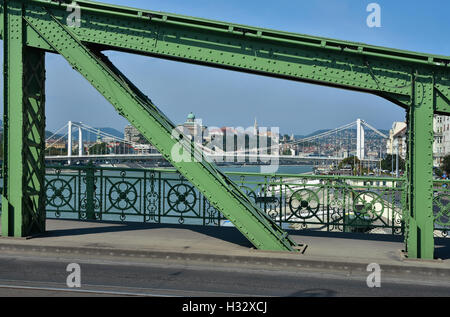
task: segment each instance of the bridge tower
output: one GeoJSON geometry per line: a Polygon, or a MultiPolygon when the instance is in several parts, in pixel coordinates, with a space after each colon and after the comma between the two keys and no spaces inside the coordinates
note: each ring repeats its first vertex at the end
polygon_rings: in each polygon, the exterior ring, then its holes
{"type": "Polygon", "coordinates": [[[72,151],[73,147],[72,140],[73,123],[74,122],[70,121],[68,123],[68,143],[67,150],[68,164],[71,165],[72,151]]]}
{"type": "Polygon", "coordinates": [[[74,127],[75,125],[78,129],[78,157],[82,157],[84,153],[83,142],[83,134],[82,127],[81,123],[75,123],[69,120],[68,125],[68,155],[67,153],[68,160],[68,164],[70,165],[72,161],[73,153],[72,154],[73,144],[73,133],[74,127]]]}
{"type": "Polygon", "coordinates": [[[361,119],[357,119],[357,151],[356,155],[360,161],[365,159],[365,133],[364,128],[362,124],[362,120],[361,119]]]}

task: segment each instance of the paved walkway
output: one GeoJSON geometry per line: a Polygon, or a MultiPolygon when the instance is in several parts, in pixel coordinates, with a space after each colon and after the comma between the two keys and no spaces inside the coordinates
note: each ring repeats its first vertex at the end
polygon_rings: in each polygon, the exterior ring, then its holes
{"type": "Polygon", "coordinates": [[[450,239],[440,239],[436,240],[437,254],[443,259],[435,261],[415,261],[405,260],[400,253],[404,246],[402,237],[393,237],[389,235],[371,235],[313,232],[291,232],[291,236],[296,242],[309,245],[304,254],[284,252],[270,252],[255,250],[236,228],[228,227],[217,228],[213,227],[166,225],[104,223],[70,221],[66,220],[47,220],[47,233],[29,240],[0,238],[0,252],[29,252],[89,255],[135,258],[170,259],[191,263],[199,262],[236,264],[250,266],[259,266],[269,269],[297,269],[306,268],[313,269],[348,270],[366,272],[368,263],[379,263],[384,271],[394,273],[399,272],[439,276],[450,279],[450,239]]]}

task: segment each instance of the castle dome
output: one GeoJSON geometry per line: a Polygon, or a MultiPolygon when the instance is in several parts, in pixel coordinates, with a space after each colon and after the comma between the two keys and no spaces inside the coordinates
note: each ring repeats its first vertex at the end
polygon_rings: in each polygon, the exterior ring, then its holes
{"type": "Polygon", "coordinates": [[[196,117],[192,112],[188,115],[187,120],[189,121],[193,121],[197,118],[196,117]]]}

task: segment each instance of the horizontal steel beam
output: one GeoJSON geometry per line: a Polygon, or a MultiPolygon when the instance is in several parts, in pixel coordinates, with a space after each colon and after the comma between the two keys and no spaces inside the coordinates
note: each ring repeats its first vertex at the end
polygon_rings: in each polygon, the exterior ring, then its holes
{"type": "MultiPolygon", "coordinates": [[[[220,68],[329,86],[372,93],[390,100],[407,109],[411,102],[412,78],[415,73],[436,75],[436,83],[448,89],[450,85],[450,57],[437,55],[423,54],[356,43],[252,27],[147,10],[142,10],[84,1],[76,1],[81,9],[81,25],[72,29],[77,38],[96,50],[116,50],[220,68]]],[[[65,23],[70,12],[66,12],[69,1],[31,0],[25,3],[25,15],[37,17],[45,24],[46,9],[50,11],[61,23],[65,23]]],[[[27,45],[50,51],[54,51],[33,29],[27,27],[27,45]]],[[[436,111],[442,113],[450,113],[450,105],[444,100],[438,104],[436,111]]]]}

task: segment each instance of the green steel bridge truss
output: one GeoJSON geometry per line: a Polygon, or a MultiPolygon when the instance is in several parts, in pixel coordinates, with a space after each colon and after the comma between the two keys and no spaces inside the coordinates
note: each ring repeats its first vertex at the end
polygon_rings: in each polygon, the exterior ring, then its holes
{"type": "Polygon", "coordinates": [[[433,173],[433,115],[450,113],[450,57],[424,54],[316,37],[164,13],[102,4],[89,1],[76,1],[81,10],[80,27],[68,27],[67,22],[69,0],[2,0],[0,4],[1,21],[0,32],[4,45],[4,178],[4,189],[2,199],[2,233],[6,236],[25,236],[45,231],[45,165],[44,161],[45,101],[45,53],[56,53],[64,57],[70,65],[82,75],[169,160],[180,173],[189,181],[258,248],[269,250],[295,250],[295,244],[272,219],[253,203],[237,185],[204,160],[193,144],[181,135],[173,134],[174,124],[108,60],[102,51],[113,50],[250,73],[358,91],[377,95],[391,101],[406,110],[408,123],[408,171],[405,203],[407,207],[405,240],[408,257],[430,259],[434,257],[433,173]],[[171,157],[171,150],[178,142],[194,152],[195,162],[175,162],[171,157]]]}

